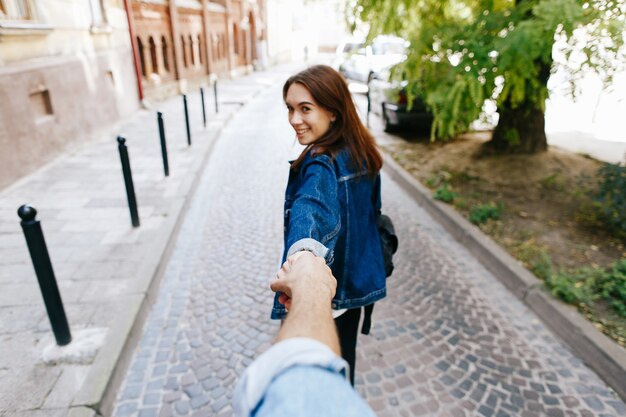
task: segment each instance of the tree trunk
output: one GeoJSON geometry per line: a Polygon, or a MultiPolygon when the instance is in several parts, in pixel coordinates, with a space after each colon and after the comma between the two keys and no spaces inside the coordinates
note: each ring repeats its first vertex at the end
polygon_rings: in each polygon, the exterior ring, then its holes
{"type": "Polygon", "coordinates": [[[492,138],[486,145],[487,150],[497,153],[535,153],[547,150],[547,140],[545,132],[545,116],[543,110],[535,108],[531,105],[527,105],[523,104],[515,108],[506,105],[508,102],[498,108],[499,116],[498,124],[494,130],[492,138]]]}
{"type": "MultiPolygon", "coordinates": [[[[491,140],[485,144],[485,150],[489,153],[511,154],[518,153],[535,153],[547,151],[547,140],[545,132],[545,116],[543,108],[530,100],[523,102],[513,109],[508,98],[507,99],[498,107],[499,119],[491,140]]],[[[550,69],[552,62],[544,63],[539,61],[534,63],[539,67],[538,78],[543,88],[547,90],[547,84],[550,74],[550,69]]],[[[527,84],[528,97],[532,97],[531,87],[527,84]]]]}

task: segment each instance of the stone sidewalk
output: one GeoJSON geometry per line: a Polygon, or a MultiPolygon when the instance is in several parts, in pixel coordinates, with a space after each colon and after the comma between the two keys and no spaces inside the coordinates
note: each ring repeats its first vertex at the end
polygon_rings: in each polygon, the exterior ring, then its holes
{"type": "Polygon", "coordinates": [[[153,105],[151,110],[140,110],[112,128],[98,135],[0,193],[0,416],[93,416],[96,409],[103,415],[112,415],[106,407],[116,388],[116,371],[123,365],[125,346],[132,342],[136,323],[140,323],[150,303],[151,291],[158,283],[153,280],[167,255],[168,244],[175,233],[217,136],[232,114],[263,89],[283,80],[268,72],[256,72],[248,76],[218,83],[219,113],[215,113],[213,90],[205,88],[208,125],[203,127],[199,91],[188,93],[193,144],[187,145],[181,96],[153,105]],[[16,211],[24,203],[37,209],[73,337],[72,343],[64,348],[56,347],[40,291],[16,211]],[[116,138],[121,133],[127,140],[141,226],[136,229],[131,226],[116,138]],[[157,110],[164,113],[170,172],[169,178],[164,176],[156,117],[157,110]]]}
{"type": "MultiPolygon", "coordinates": [[[[590,417],[626,416],[626,406],[606,383],[546,326],[544,322],[499,281],[496,273],[489,271],[467,245],[450,232],[385,169],[383,173],[383,210],[394,219],[401,243],[393,276],[388,281],[388,296],[375,306],[371,336],[360,336],[357,349],[356,388],[380,417],[413,416],[452,417],[540,417],[547,416],[590,417]]],[[[272,298],[267,283],[278,267],[281,250],[282,206],[289,161],[300,152],[286,118],[279,85],[260,94],[239,111],[221,134],[200,181],[163,274],[162,282],[117,397],[114,417],[232,417],[232,389],[244,368],[271,343],[279,324],[268,319],[272,298]]]]}

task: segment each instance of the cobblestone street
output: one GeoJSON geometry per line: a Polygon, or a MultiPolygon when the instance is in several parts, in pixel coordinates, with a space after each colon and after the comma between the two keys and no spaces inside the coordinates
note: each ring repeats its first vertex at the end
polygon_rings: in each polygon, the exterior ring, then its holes
{"type": "MultiPolygon", "coordinates": [[[[487,270],[388,177],[383,175],[383,210],[394,219],[400,240],[394,275],[389,279],[388,297],[375,305],[371,335],[360,337],[357,352],[356,388],[380,417],[405,416],[524,416],[626,416],[626,405],[487,270]]],[[[278,268],[282,242],[282,203],[289,166],[286,162],[298,154],[278,83],[260,94],[237,112],[223,131],[212,152],[182,226],[142,336],[118,395],[115,417],[232,416],[231,393],[239,375],[257,355],[269,347],[279,325],[269,319],[272,296],[267,284],[278,268]]],[[[270,79],[285,80],[290,73],[276,73],[270,79]]]]}

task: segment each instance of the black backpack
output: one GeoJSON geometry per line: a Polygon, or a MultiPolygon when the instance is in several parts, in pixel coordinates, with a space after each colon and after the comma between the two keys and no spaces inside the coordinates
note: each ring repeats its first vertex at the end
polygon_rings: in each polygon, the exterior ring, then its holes
{"type": "Polygon", "coordinates": [[[387,278],[391,275],[394,269],[393,258],[393,254],[397,251],[398,245],[398,240],[393,223],[390,217],[379,212],[377,214],[376,221],[381,241],[385,271],[387,278]]]}

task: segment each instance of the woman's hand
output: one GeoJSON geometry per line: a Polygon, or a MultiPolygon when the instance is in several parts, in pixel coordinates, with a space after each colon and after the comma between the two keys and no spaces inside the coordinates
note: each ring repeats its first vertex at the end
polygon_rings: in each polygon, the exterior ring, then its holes
{"type": "Polygon", "coordinates": [[[295,295],[315,294],[322,297],[328,297],[329,302],[334,297],[337,283],[330,270],[326,264],[323,258],[317,257],[310,252],[306,251],[299,251],[289,257],[278,272],[276,278],[271,282],[270,287],[273,292],[281,292],[278,300],[288,310],[291,308],[292,298],[295,295]]]}

